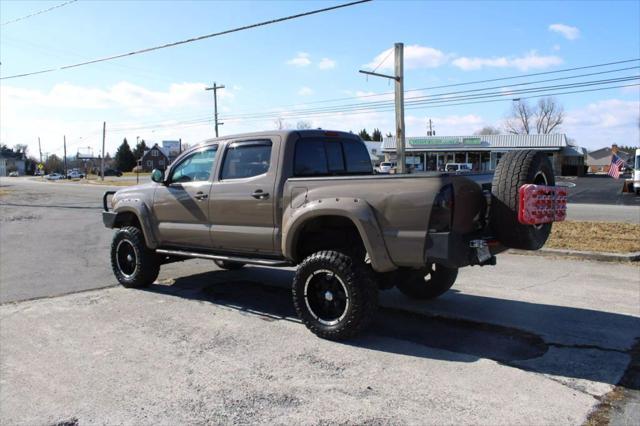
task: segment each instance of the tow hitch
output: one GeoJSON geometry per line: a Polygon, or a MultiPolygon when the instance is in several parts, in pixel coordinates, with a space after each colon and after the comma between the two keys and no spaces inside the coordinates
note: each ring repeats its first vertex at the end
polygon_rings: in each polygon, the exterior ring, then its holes
{"type": "Polygon", "coordinates": [[[477,258],[478,264],[482,266],[487,265],[495,265],[495,256],[492,255],[489,249],[489,245],[487,240],[479,239],[471,240],[469,244],[470,248],[474,249],[477,258]]]}
{"type": "Polygon", "coordinates": [[[518,221],[523,224],[528,225],[537,225],[565,220],[566,216],[568,190],[564,187],[527,184],[520,187],[519,192],[519,198],[518,221]]]}

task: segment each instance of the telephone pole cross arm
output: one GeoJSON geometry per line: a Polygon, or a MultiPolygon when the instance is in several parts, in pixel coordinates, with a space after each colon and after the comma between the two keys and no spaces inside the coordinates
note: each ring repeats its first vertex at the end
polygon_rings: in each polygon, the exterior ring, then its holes
{"type": "Polygon", "coordinates": [[[360,73],[380,77],[391,79],[395,81],[395,107],[396,129],[396,141],[397,163],[397,169],[398,173],[406,173],[405,154],[405,131],[404,108],[404,95],[403,56],[403,43],[395,43],[394,48],[395,52],[395,75],[391,76],[387,75],[363,70],[359,70],[360,73]]]}
{"type": "Polygon", "coordinates": [[[219,135],[218,128],[219,125],[225,124],[223,123],[219,123],[218,121],[217,100],[217,90],[225,88],[225,86],[223,85],[218,85],[214,82],[213,86],[211,87],[205,88],[205,90],[213,90],[214,96],[214,117],[215,129],[215,133],[216,139],[219,135]]]}

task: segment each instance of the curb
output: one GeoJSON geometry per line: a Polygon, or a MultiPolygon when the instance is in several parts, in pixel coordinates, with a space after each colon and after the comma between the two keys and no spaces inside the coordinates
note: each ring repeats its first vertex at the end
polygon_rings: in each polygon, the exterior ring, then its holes
{"type": "Polygon", "coordinates": [[[621,262],[635,262],[640,261],[640,252],[622,253],[597,252],[589,251],[581,251],[565,249],[560,249],[545,248],[535,251],[512,249],[508,251],[510,253],[528,255],[542,255],[579,258],[589,260],[621,262]]]}

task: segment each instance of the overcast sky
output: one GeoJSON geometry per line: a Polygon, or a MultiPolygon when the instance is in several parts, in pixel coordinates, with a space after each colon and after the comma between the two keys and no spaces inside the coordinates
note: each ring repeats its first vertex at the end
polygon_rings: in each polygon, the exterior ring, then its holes
{"type": "MultiPolygon", "coordinates": [[[[640,57],[640,1],[577,2],[428,2],[378,1],[118,60],[0,82],[0,141],[10,146],[25,142],[36,155],[38,135],[42,138],[43,152],[62,153],[63,134],[67,136],[69,154],[89,145],[97,155],[100,149],[102,121],[107,121],[107,151],[113,153],[124,136],[133,144],[138,136],[150,142],[180,138],[190,145],[214,136],[212,123],[203,121],[213,115],[212,92],[203,89],[215,81],[227,86],[219,92],[220,115],[229,117],[221,128],[221,135],[275,128],[274,119],[231,119],[236,114],[281,110],[286,123],[295,127],[298,118],[286,119],[286,111],[333,104],[300,105],[327,99],[357,97],[337,102],[342,104],[391,98],[356,98],[394,90],[388,80],[360,75],[358,69],[371,69],[379,65],[378,72],[391,73],[392,56],[386,57],[394,42],[405,42],[405,89],[420,88],[591,65],[640,57]]],[[[52,1],[0,1],[0,71],[3,77],[113,55],[340,3],[297,1],[222,2],[80,1],[23,20],[9,21],[64,2],[52,1]]],[[[639,143],[640,92],[637,87],[559,96],[568,117],[560,130],[590,150],[614,143],[631,146],[639,143]]],[[[427,118],[431,118],[438,135],[466,135],[486,125],[500,126],[510,106],[509,95],[501,102],[406,110],[407,136],[425,135],[427,118]]],[[[313,127],[356,131],[378,127],[385,133],[394,129],[393,111],[355,113],[308,118],[313,127]]],[[[639,75],[637,68],[587,79],[639,75]]],[[[412,96],[443,93],[447,89],[413,92],[412,96]]],[[[561,77],[556,74],[521,81],[561,77]]],[[[616,67],[638,67],[640,61],[616,67]]],[[[601,71],[593,68],[572,74],[601,71]]]]}

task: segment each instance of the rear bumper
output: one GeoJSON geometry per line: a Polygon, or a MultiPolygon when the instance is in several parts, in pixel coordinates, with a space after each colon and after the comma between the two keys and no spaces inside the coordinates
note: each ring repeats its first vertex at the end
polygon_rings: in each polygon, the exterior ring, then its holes
{"type": "Polygon", "coordinates": [[[452,268],[456,268],[473,265],[491,265],[495,264],[495,255],[506,250],[506,248],[490,237],[473,234],[469,235],[463,235],[453,232],[438,232],[428,234],[426,242],[425,253],[425,263],[437,263],[452,268]],[[476,241],[483,241],[491,257],[488,259],[484,259],[478,247],[472,247],[476,241]]]}

